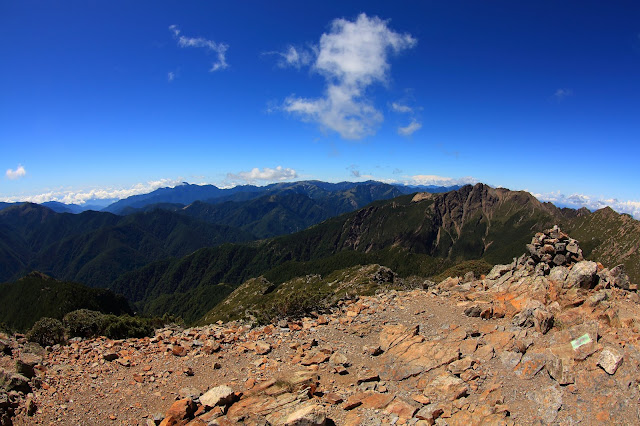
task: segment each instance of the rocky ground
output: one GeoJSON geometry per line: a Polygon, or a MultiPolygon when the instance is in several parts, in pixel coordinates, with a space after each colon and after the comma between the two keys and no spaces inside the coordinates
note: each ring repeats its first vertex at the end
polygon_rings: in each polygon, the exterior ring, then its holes
{"type": "Polygon", "coordinates": [[[79,340],[44,350],[21,339],[4,339],[0,346],[0,385],[9,391],[0,394],[0,408],[13,416],[13,424],[228,425],[232,424],[349,425],[403,424],[640,424],[640,302],[635,286],[624,280],[624,272],[583,260],[571,241],[558,230],[550,230],[533,240],[528,255],[496,267],[485,277],[450,278],[431,288],[400,292],[396,291],[341,302],[332,312],[255,328],[239,323],[218,324],[200,328],[158,330],[152,338],[119,340],[97,339],[79,340]]]}

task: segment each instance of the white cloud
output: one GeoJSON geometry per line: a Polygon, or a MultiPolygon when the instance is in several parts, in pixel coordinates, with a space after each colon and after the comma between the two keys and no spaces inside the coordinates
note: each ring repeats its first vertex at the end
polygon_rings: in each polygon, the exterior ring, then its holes
{"type": "Polygon", "coordinates": [[[275,169],[266,167],[264,169],[254,168],[250,171],[244,171],[236,173],[228,173],[227,178],[234,181],[240,181],[248,183],[254,183],[258,181],[268,182],[283,181],[294,179],[298,176],[297,172],[293,169],[289,168],[284,168],[278,165],[275,169]]]}
{"type": "Polygon", "coordinates": [[[640,219],[640,201],[626,200],[620,200],[613,198],[606,198],[596,197],[588,195],[576,193],[569,195],[562,194],[558,192],[553,192],[549,193],[534,193],[533,195],[540,200],[551,202],[559,207],[563,207],[578,208],[585,207],[593,211],[609,206],[618,213],[626,213],[631,215],[636,219],[640,219]]]}
{"type": "Polygon", "coordinates": [[[412,113],[413,109],[410,107],[406,105],[395,102],[394,101],[391,105],[392,110],[399,113],[412,113]]]}
{"type": "Polygon", "coordinates": [[[297,48],[291,45],[284,51],[282,52],[275,51],[262,53],[265,55],[275,55],[279,56],[278,66],[282,68],[293,67],[298,69],[311,63],[314,58],[313,52],[305,49],[297,48]]]}
{"type": "Polygon", "coordinates": [[[571,89],[561,88],[562,89],[557,89],[554,94],[553,97],[559,102],[563,100],[568,97],[573,95],[573,93],[571,89]]]}
{"type": "Polygon", "coordinates": [[[181,31],[176,25],[172,25],[168,28],[174,35],[178,42],[178,46],[183,48],[188,47],[204,48],[215,53],[217,57],[217,61],[215,61],[209,71],[212,72],[224,69],[228,67],[226,60],[226,52],[229,47],[226,43],[220,43],[200,37],[194,38],[182,36],[181,31]]]}
{"type": "Polygon", "coordinates": [[[13,202],[24,201],[36,203],[43,203],[49,201],[56,201],[68,204],[83,204],[90,200],[97,199],[120,199],[135,195],[149,193],[159,188],[168,187],[174,187],[182,183],[180,180],[170,179],[162,179],[155,181],[151,181],[144,183],[139,183],[127,188],[97,188],[85,190],[56,190],[34,195],[9,197],[1,200],[7,202],[13,202]]]}
{"type": "Polygon", "coordinates": [[[16,180],[25,176],[26,175],[26,171],[24,167],[22,165],[18,165],[18,166],[15,170],[9,169],[6,170],[6,177],[11,180],[16,180]]]}
{"type": "Polygon", "coordinates": [[[168,72],[167,78],[169,82],[173,81],[175,78],[175,73],[173,72],[168,72]]]}
{"type": "Polygon", "coordinates": [[[404,182],[407,184],[412,185],[425,185],[448,186],[474,184],[478,183],[478,180],[472,177],[453,178],[434,175],[414,175],[409,182],[404,182]]]}
{"type": "MultiPolygon", "coordinates": [[[[284,110],[299,116],[302,120],[317,123],[323,128],[337,132],[345,139],[359,139],[375,133],[377,127],[383,120],[383,114],[375,108],[372,101],[366,96],[366,89],[375,83],[386,83],[390,66],[388,59],[390,53],[398,53],[415,45],[417,40],[408,34],[400,34],[388,29],[387,22],[375,17],[370,18],[363,12],[354,22],[343,19],[337,19],[332,22],[330,31],[321,35],[313,69],[326,78],[326,89],[323,97],[314,99],[300,98],[293,95],[287,98],[284,103],[284,110]]],[[[296,59],[292,51],[291,59],[296,59]]]]}
{"type": "Polygon", "coordinates": [[[397,131],[399,135],[405,136],[409,136],[411,135],[422,127],[422,124],[414,120],[410,123],[410,124],[405,127],[398,127],[397,131]]]}

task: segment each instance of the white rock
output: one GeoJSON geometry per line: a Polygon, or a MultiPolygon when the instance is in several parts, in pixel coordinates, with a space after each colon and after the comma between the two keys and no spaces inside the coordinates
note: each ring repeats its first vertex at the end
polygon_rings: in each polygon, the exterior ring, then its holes
{"type": "Polygon", "coordinates": [[[211,389],[202,395],[201,395],[199,399],[201,404],[207,407],[214,407],[217,405],[226,405],[232,401],[233,397],[233,390],[228,386],[223,385],[211,389]]]}
{"type": "Polygon", "coordinates": [[[598,365],[611,375],[615,374],[623,359],[623,355],[618,352],[618,351],[611,348],[604,348],[600,354],[598,361],[598,365]]]}

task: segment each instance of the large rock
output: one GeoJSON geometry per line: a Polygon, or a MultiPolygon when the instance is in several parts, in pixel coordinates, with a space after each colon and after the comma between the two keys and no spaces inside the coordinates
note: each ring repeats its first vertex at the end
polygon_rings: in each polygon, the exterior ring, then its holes
{"type": "Polygon", "coordinates": [[[186,398],[174,402],[166,414],[166,418],[172,418],[178,421],[184,420],[188,419],[192,417],[196,409],[196,405],[190,398],[186,398]]]}
{"type": "Polygon", "coordinates": [[[385,380],[401,380],[427,372],[444,365],[451,363],[459,358],[459,353],[456,345],[443,345],[436,341],[425,341],[424,337],[417,334],[418,327],[406,327],[402,325],[389,325],[383,327],[380,337],[380,345],[385,352],[382,358],[383,368],[379,375],[385,380]]]}
{"type": "Polygon", "coordinates": [[[447,372],[436,377],[425,389],[423,393],[433,400],[441,399],[445,401],[453,401],[468,394],[469,388],[467,384],[461,379],[447,372]]]}
{"type": "Polygon", "coordinates": [[[3,369],[0,369],[0,389],[8,392],[12,391],[16,391],[20,392],[27,393],[31,392],[31,387],[28,378],[20,374],[7,371],[3,369]]]}
{"type": "Polygon", "coordinates": [[[12,353],[12,348],[10,342],[5,340],[0,339],[0,356],[3,355],[11,355],[12,353]]]}
{"type": "Polygon", "coordinates": [[[587,289],[593,288],[597,283],[597,263],[590,261],[582,261],[575,264],[570,271],[565,281],[565,287],[571,288],[576,287],[587,289]]]}
{"type": "Polygon", "coordinates": [[[540,418],[544,424],[549,424],[553,423],[557,416],[559,411],[562,407],[563,402],[562,393],[556,386],[551,386],[545,389],[537,389],[527,393],[528,398],[535,404],[540,418]]]}
{"type": "Polygon", "coordinates": [[[41,356],[29,353],[21,353],[19,358],[16,361],[16,371],[21,374],[30,379],[35,376],[35,371],[34,367],[42,362],[42,358],[41,356]]]}
{"type": "Polygon", "coordinates": [[[199,399],[201,404],[206,407],[212,408],[218,405],[223,406],[227,405],[233,402],[235,396],[233,390],[229,386],[223,385],[211,389],[202,395],[201,395],[199,399]]]}
{"type": "Polygon", "coordinates": [[[544,334],[546,334],[553,326],[554,322],[554,318],[552,314],[548,312],[544,305],[540,302],[536,300],[529,300],[522,311],[514,316],[512,323],[517,326],[525,328],[532,327],[544,334]]]}
{"type": "Polygon", "coordinates": [[[487,273],[486,279],[491,280],[495,280],[499,278],[506,273],[511,270],[513,265],[495,265],[488,274],[487,273]]]}
{"type": "Polygon", "coordinates": [[[548,278],[550,282],[551,281],[555,283],[560,284],[564,283],[569,273],[569,269],[567,267],[563,266],[556,266],[550,270],[548,278]]]}
{"type": "Polygon", "coordinates": [[[286,417],[284,424],[287,426],[323,426],[327,424],[327,418],[322,406],[318,404],[312,404],[298,409],[286,417]]]}
{"type": "Polygon", "coordinates": [[[630,282],[629,278],[625,271],[624,265],[620,264],[610,270],[604,270],[599,273],[600,278],[607,282],[612,286],[624,289],[625,290],[629,290],[630,282]]]}
{"type": "Polygon", "coordinates": [[[623,355],[617,350],[612,348],[604,348],[600,354],[598,361],[598,365],[610,375],[615,374],[623,359],[623,355]]]}

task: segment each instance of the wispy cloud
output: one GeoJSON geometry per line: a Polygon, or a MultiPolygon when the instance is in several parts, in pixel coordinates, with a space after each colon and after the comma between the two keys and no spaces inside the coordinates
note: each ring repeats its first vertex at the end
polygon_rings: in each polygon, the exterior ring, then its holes
{"type": "Polygon", "coordinates": [[[411,113],[413,112],[413,108],[403,104],[395,102],[394,101],[391,105],[391,109],[395,112],[402,113],[411,113]]]}
{"type": "Polygon", "coordinates": [[[290,96],[284,102],[284,110],[298,116],[305,121],[318,123],[321,128],[337,132],[344,139],[356,140],[375,133],[383,118],[383,114],[375,108],[373,101],[366,95],[366,89],[376,83],[386,83],[390,69],[389,56],[415,46],[417,40],[408,34],[400,34],[389,29],[387,22],[375,17],[369,18],[364,12],[354,21],[339,19],[332,21],[330,32],[322,34],[313,65],[313,70],[322,75],[326,81],[325,93],[322,97],[313,99],[290,96]]]}
{"type": "Polygon", "coordinates": [[[26,175],[26,171],[24,167],[22,165],[18,165],[18,166],[15,170],[11,169],[7,169],[6,172],[6,177],[11,180],[16,180],[25,176],[26,175]]]}
{"type": "Polygon", "coordinates": [[[217,60],[212,65],[209,71],[212,72],[224,69],[228,67],[226,60],[226,52],[230,46],[224,43],[220,43],[200,37],[194,38],[181,35],[181,30],[175,25],[171,25],[168,29],[172,32],[178,43],[178,46],[184,48],[188,47],[203,48],[216,54],[217,60]]]}
{"type": "Polygon", "coordinates": [[[553,99],[554,98],[559,102],[563,101],[566,98],[573,95],[573,91],[571,89],[563,88],[559,88],[561,89],[557,89],[553,95],[553,99]]]}
{"type": "Polygon", "coordinates": [[[239,181],[247,183],[266,182],[271,182],[284,181],[294,179],[298,176],[297,172],[293,169],[289,168],[284,168],[280,165],[275,168],[271,168],[265,167],[264,169],[254,168],[250,171],[243,171],[236,173],[228,173],[226,178],[232,181],[239,181]]]}
{"type": "Polygon", "coordinates": [[[416,117],[415,111],[416,109],[411,107],[405,103],[399,102],[392,102],[391,107],[392,111],[402,114],[408,114],[411,120],[407,126],[399,126],[397,129],[397,133],[402,136],[410,136],[422,127],[422,125],[416,117]]]}
{"type": "Polygon", "coordinates": [[[568,195],[557,192],[549,193],[532,193],[535,197],[542,201],[548,201],[560,207],[565,207],[578,208],[585,207],[593,211],[609,206],[618,213],[626,213],[631,215],[636,219],[640,219],[640,201],[628,200],[619,200],[615,198],[606,198],[576,193],[568,195]]]}
{"type": "Polygon", "coordinates": [[[71,189],[61,190],[54,190],[39,194],[20,196],[16,196],[5,198],[1,201],[10,202],[26,201],[36,203],[43,203],[49,201],[56,201],[68,204],[83,204],[90,200],[101,199],[122,199],[134,195],[143,194],[165,187],[174,187],[182,183],[180,180],[170,179],[163,179],[144,183],[139,183],[127,188],[97,188],[82,190],[75,190],[71,189]]]}
{"type": "Polygon", "coordinates": [[[360,167],[359,166],[355,164],[352,164],[345,169],[349,170],[352,177],[359,178],[362,176],[360,171],[360,167]]]}
{"type": "Polygon", "coordinates": [[[410,123],[410,124],[404,127],[399,127],[398,130],[398,134],[402,135],[403,136],[409,136],[411,135],[422,127],[422,124],[414,120],[410,123]]]}
{"type": "Polygon", "coordinates": [[[297,48],[291,45],[290,44],[285,51],[281,52],[278,51],[264,52],[263,55],[275,55],[279,57],[277,64],[280,68],[293,67],[298,69],[309,64],[314,60],[314,52],[303,48],[297,48]]]}
{"type": "Polygon", "coordinates": [[[168,72],[167,79],[170,82],[174,80],[176,76],[174,72],[168,72]]]}

